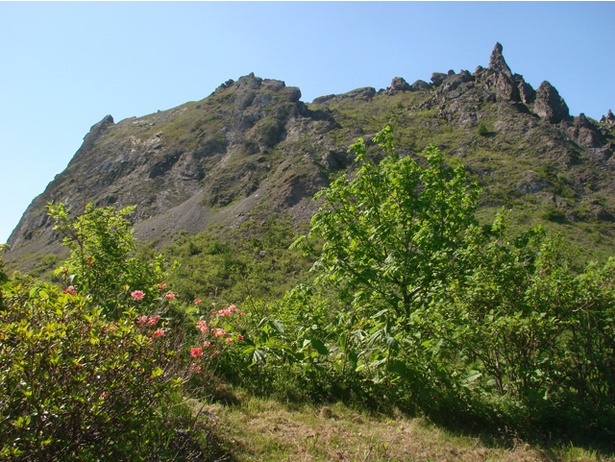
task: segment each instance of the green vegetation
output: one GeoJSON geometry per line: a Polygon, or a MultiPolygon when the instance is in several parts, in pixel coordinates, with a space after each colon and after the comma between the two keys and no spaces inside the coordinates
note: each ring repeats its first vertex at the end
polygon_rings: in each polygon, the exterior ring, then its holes
{"type": "MultiPolygon", "coordinates": [[[[153,246],[136,246],[128,219],[133,210],[87,207],[81,216],[73,219],[62,204],[48,206],[71,254],[56,272],[59,284],[43,283],[18,274],[6,278],[0,261],[0,458],[20,460],[329,460],[602,460],[615,451],[615,330],[615,259],[584,265],[543,227],[518,223],[513,230],[504,211],[485,215],[479,214],[480,188],[469,180],[464,166],[448,167],[439,148],[429,144],[417,158],[398,152],[389,126],[367,141],[360,139],[349,148],[357,163],[352,177],[340,176],[316,196],[320,205],[305,235],[296,240],[291,221],[281,215],[220,233],[180,234],[158,253],[153,246]]],[[[553,187],[567,187],[567,179],[547,170],[540,172],[553,187]]]]}

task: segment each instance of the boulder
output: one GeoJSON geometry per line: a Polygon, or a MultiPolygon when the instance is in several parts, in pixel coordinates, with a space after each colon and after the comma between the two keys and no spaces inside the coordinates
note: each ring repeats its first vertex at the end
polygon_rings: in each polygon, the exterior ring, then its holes
{"type": "Polygon", "coordinates": [[[428,90],[432,87],[431,86],[430,84],[420,79],[415,81],[411,86],[410,84],[410,91],[419,91],[428,90]]]}
{"type": "Polygon", "coordinates": [[[433,85],[437,86],[441,85],[444,80],[447,76],[447,74],[437,72],[433,72],[431,76],[431,80],[433,83],[433,85]]]}
{"type": "Polygon", "coordinates": [[[409,91],[411,88],[407,81],[401,77],[395,77],[392,81],[390,87],[390,92],[407,91],[409,91]]]}

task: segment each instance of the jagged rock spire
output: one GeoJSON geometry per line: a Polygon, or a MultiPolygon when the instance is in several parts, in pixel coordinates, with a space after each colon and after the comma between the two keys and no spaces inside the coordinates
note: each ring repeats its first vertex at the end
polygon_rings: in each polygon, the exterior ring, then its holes
{"type": "Polygon", "coordinates": [[[493,71],[504,75],[512,79],[513,75],[511,70],[507,64],[503,56],[502,52],[503,48],[501,44],[497,42],[494,48],[490,57],[490,63],[488,68],[493,71]]]}

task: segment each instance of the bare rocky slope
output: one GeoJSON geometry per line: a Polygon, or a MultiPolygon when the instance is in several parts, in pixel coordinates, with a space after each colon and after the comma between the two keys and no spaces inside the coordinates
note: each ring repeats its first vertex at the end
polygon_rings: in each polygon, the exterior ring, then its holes
{"type": "Polygon", "coordinates": [[[216,224],[219,231],[250,218],[265,219],[272,212],[289,212],[297,223],[308,221],[316,206],[310,197],[340,172],[353,166],[345,150],[359,135],[368,138],[389,123],[406,153],[414,156],[430,143],[438,144],[451,164],[462,163],[485,190],[482,204],[486,213],[502,206],[513,209],[518,221],[543,221],[559,225],[564,232],[580,235],[580,243],[611,251],[615,225],[615,119],[610,111],[598,122],[581,114],[573,118],[563,98],[552,85],[544,81],[536,90],[506,65],[500,44],[496,44],[486,68],[479,66],[473,73],[466,70],[432,74],[430,83],[420,80],[411,84],[396,76],[388,89],[360,88],[344,94],[319,97],[309,104],[302,102],[300,90],[276,80],[262,79],[251,74],[223,84],[203,100],[142,117],[115,122],[109,115],[93,126],[69,164],[29,206],[9,240],[10,250],[4,257],[10,267],[29,270],[46,254],[60,252],[60,239],[46,213],[47,202],[63,202],[78,215],[89,201],[99,206],[138,205],[134,218],[137,237],[164,243],[180,230],[196,233],[216,224]]]}

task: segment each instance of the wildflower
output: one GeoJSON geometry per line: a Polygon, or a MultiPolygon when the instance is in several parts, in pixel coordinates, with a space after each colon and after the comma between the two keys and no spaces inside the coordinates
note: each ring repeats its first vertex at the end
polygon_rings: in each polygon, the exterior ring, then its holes
{"type": "Polygon", "coordinates": [[[231,343],[233,341],[232,337],[227,337],[226,340],[227,343],[231,343]]]}
{"type": "Polygon", "coordinates": [[[191,370],[195,373],[199,373],[201,370],[201,365],[194,363],[192,363],[191,366],[191,370]]]}
{"type": "Polygon", "coordinates": [[[221,328],[217,328],[213,330],[214,335],[219,338],[223,337],[226,333],[227,332],[223,329],[221,328]]]}
{"type": "Polygon", "coordinates": [[[149,317],[147,321],[147,326],[149,327],[153,327],[157,324],[160,319],[160,316],[151,316],[153,317],[149,317]]]}
{"type": "Polygon", "coordinates": [[[165,283],[161,283],[157,285],[158,289],[165,289],[167,288],[167,284],[165,283]]]}
{"type": "Polygon", "coordinates": [[[196,298],[194,302],[196,305],[200,305],[202,304],[202,300],[198,298],[197,299],[196,298]]]}
{"type": "Polygon", "coordinates": [[[137,320],[137,323],[140,324],[146,324],[148,321],[149,317],[145,315],[141,315],[137,320]]]}
{"type": "Polygon", "coordinates": [[[197,358],[202,356],[203,354],[202,348],[200,347],[191,347],[190,351],[190,355],[194,358],[197,358]]]}
{"type": "Polygon", "coordinates": [[[208,328],[205,321],[203,320],[201,320],[197,322],[196,326],[202,333],[206,333],[208,330],[208,328]]]}
{"type": "Polygon", "coordinates": [[[231,305],[225,309],[221,309],[216,313],[220,316],[230,316],[234,311],[235,313],[236,309],[235,305],[231,305]]]}
{"type": "Polygon", "coordinates": [[[174,300],[175,298],[175,294],[173,292],[169,292],[166,294],[166,298],[170,300],[174,300]]]}
{"type": "Polygon", "coordinates": [[[133,299],[138,301],[141,300],[145,297],[145,293],[141,290],[135,290],[129,295],[131,295],[133,299]]]}
{"type": "Polygon", "coordinates": [[[206,347],[211,347],[211,342],[207,341],[206,341],[202,344],[206,347]]]}
{"type": "Polygon", "coordinates": [[[69,294],[73,296],[75,296],[77,293],[75,287],[71,285],[63,290],[64,293],[69,294]]]}
{"type": "Polygon", "coordinates": [[[158,329],[154,332],[153,337],[156,338],[161,337],[165,335],[165,333],[163,329],[158,329]]]}
{"type": "Polygon", "coordinates": [[[242,334],[238,334],[237,337],[237,339],[241,341],[242,340],[244,340],[244,336],[242,334]]]}

